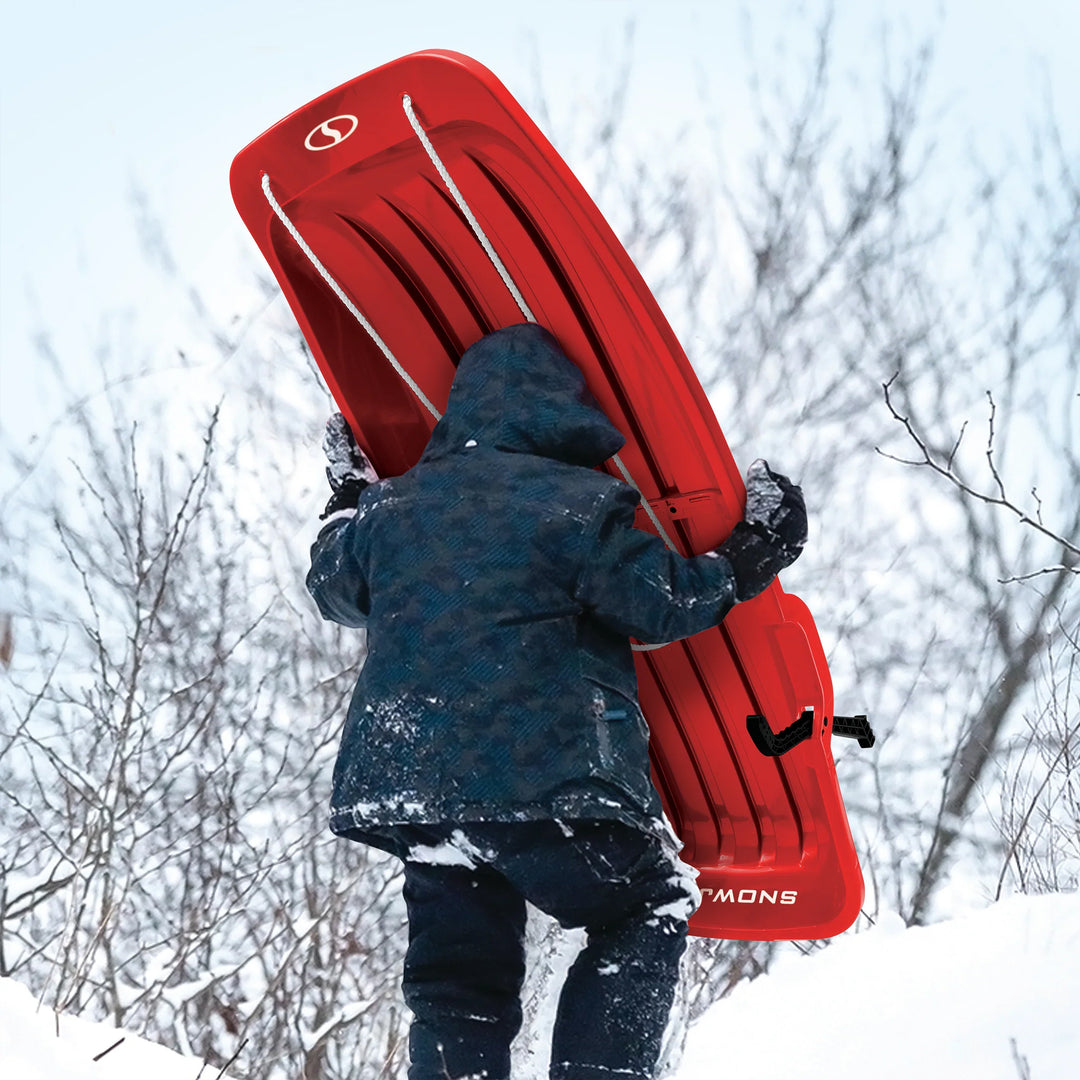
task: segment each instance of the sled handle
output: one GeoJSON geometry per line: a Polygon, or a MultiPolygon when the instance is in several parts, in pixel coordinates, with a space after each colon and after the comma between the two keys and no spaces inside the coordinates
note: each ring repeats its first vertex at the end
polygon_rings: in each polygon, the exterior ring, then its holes
{"type": "MultiPolygon", "coordinates": [[[[766,757],[780,757],[812,736],[814,729],[814,709],[806,709],[799,718],[778,733],[774,733],[765,717],[758,714],[747,715],[747,729],[756,747],[766,757]]],[[[832,733],[836,736],[857,739],[862,748],[872,748],[877,739],[865,714],[853,716],[833,716],[832,733]]]]}

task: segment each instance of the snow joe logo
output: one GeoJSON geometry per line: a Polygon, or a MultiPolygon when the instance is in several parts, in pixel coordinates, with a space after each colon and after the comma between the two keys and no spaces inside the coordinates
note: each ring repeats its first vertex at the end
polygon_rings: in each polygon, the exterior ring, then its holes
{"type": "Polygon", "coordinates": [[[737,893],[732,889],[719,889],[703,888],[702,895],[711,894],[711,902],[747,904],[765,903],[789,906],[797,902],[798,890],[785,890],[781,892],[771,890],[742,889],[737,893]]]}
{"type": "Polygon", "coordinates": [[[319,151],[329,149],[338,145],[354,133],[358,126],[358,119],[349,113],[332,117],[318,125],[307,135],[304,145],[309,151],[319,151]]]}

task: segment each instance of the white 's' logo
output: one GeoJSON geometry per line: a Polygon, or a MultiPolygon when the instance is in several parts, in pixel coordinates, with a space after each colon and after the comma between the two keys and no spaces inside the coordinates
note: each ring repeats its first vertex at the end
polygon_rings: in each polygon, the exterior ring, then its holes
{"type": "Polygon", "coordinates": [[[331,148],[338,145],[354,133],[358,126],[358,119],[349,113],[332,117],[318,125],[307,135],[304,145],[308,150],[319,151],[331,148]]]}

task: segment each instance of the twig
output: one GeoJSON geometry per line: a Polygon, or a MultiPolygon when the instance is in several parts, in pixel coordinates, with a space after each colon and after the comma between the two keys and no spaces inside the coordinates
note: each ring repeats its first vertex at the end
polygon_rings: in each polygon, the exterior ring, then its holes
{"type": "Polygon", "coordinates": [[[1010,1045],[1013,1061],[1017,1069],[1017,1074],[1020,1080],[1031,1080],[1031,1073],[1028,1061],[1024,1055],[1020,1053],[1015,1037],[1010,1037],[1010,1045]]]}
{"type": "Polygon", "coordinates": [[[1040,798],[1050,782],[1058,765],[1070,750],[1072,741],[1080,731],[1080,719],[1066,734],[1062,742],[1062,746],[1047,769],[1046,774],[1038,788],[1030,800],[1028,807],[1014,833],[1000,871],[995,894],[995,902],[1000,899],[1009,864],[1015,856],[1018,844],[1029,823],[1040,798]]]}
{"type": "Polygon", "coordinates": [[[98,1054],[94,1056],[92,1060],[96,1062],[105,1057],[105,1056],[124,1042],[126,1037],[123,1036],[110,1046],[98,1054]]]}
{"type": "MultiPolygon", "coordinates": [[[[907,459],[887,453],[877,448],[880,455],[908,466],[929,468],[946,479],[965,494],[986,504],[1003,508],[1017,516],[1019,520],[1060,545],[1070,553],[1080,558],[1080,546],[1042,524],[1042,505],[1036,494],[1038,509],[1034,517],[1007,497],[1006,490],[994,458],[996,405],[991,394],[987,393],[990,405],[989,430],[986,454],[992,476],[998,489],[997,495],[978,490],[965,481],[956,471],[954,460],[964,433],[963,429],[943,464],[916,430],[909,417],[902,415],[895,406],[890,392],[899,372],[882,385],[886,404],[892,417],[904,426],[910,438],[922,455],[922,459],[907,459]]],[[[1063,563],[1058,569],[1080,575],[1080,566],[1073,566],[1063,563]]],[[[1049,567],[1029,576],[1054,572],[1049,567]]]]}
{"type": "Polygon", "coordinates": [[[214,1080],[221,1080],[225,1075],[226,1071],[238,1058],[246,1045],[248,1039],[244,1038],[240,1043],[232,1057],[226,1061],[214,1080]]]}

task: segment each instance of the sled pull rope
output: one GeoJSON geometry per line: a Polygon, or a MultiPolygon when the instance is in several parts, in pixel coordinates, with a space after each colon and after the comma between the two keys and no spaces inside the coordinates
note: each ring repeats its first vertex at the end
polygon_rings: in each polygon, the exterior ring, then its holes
{"type": "Polygon", "coordinates": [[[273,195],[269,175],[262,173],[262,189],[271,208],[316,270],[365,331],[431,415],[438,421],[442,415],[403,366],[397,359],[372,325],[359,310],[321,262],[284,211],[273,195]]]}
{"type": "MultiPolygon", "coordinates": [[[[406,93],[402,97],[402,105],[410,123],[433,165],[468,222],[472,230],[527,321],[533,323],[538,322],[453,179],[415,113],[410,95],[406,93]]],[[[645,512],[670,550],[677,550],[673,542],[653,509],[645,498],[620,457],[617,453],[612,459],[625,480],[638,492],[645,512]]]]}
{"type": "Polygon", "coordinates": [[[406,93],[402,98],[402,104],[407,117],[414,131],[451,195],[466,218],[472,230],[527,321],[535,324],[537,320],[454,181],[415,114],[410,95],[406,93]]]}

